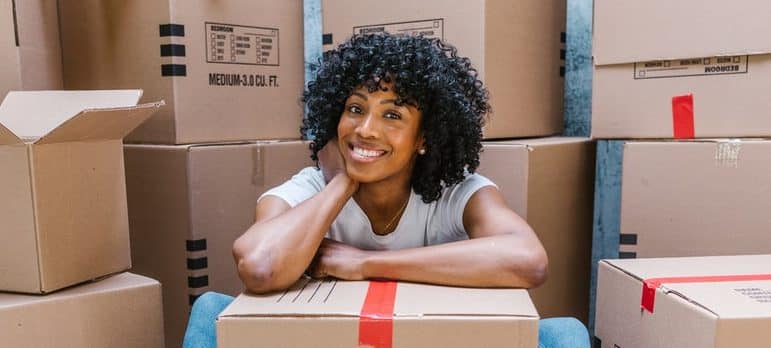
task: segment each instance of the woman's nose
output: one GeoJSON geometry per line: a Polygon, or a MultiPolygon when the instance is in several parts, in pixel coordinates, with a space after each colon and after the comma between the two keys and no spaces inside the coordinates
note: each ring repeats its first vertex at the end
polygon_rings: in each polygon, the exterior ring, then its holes
{"type": "Polygon", "coordinates": [[[361,120],[356,129],[357,135],[363,138],[373,138],[377,136],[377,118],[371,113],[367,113],[361,120]]]}

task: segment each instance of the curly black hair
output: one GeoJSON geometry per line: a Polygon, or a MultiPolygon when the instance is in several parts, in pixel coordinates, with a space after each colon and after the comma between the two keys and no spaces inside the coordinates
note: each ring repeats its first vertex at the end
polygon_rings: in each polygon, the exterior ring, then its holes
{"type": "Polygon", "coordinates": [[[371,92],[378,88],[380,80],[392,81],[400,102],[414,104],[420,109],[423,115],[420,128],[425,139],[426,154],[417,157],[411,179],[411,187],[427,204],[441,197],[442,187],[457,184],[464,179],[466,172],[474,173],[479,164],[479,154],[481,150],[482,127],[490,110],[489,95],[468,58],[457,56],[457,48],[438,39],[419,36],[379,33],[366,35],[356,35],[334,49],[324,53],[319,63],[314,65],[315,77],[308,85],[303,94],[302,100],[307,110],[301,131],[304,139],[310,139],[311,158],[318,164],[318,153],[330,140],[337,136],[337,127],[347,99],[355,88],[366,86],[371,92]]]}

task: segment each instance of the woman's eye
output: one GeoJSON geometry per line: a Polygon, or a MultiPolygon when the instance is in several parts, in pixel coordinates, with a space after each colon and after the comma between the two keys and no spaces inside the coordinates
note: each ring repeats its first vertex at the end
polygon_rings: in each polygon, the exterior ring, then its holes
{"type": "Polygon", "coordinates": [[[356,105],[352,105],[348,107],[348,112],[358,114],[360,114],[362,111],[360,107],[356,105]]]}
{"type": "Polygon", "coordinates": [[[401,119],[401,115],[395,112],[387,112],[385,115],[385,117],[389,119],[393,119],[397,120],[401,119]]]}

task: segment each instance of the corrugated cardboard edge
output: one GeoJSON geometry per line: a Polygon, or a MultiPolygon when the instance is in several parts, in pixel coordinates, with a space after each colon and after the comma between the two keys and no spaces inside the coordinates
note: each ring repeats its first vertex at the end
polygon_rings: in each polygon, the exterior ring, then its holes
{"type": "MultiPolygon", "coordinates": [[[[121,138],[137,127],[143,122],[153,115],[159,108],[165,105],[165,101],[162,100],[157,102],[147,103],[129,107],[99,108],[92,108],[83,110],[60,125],[34,141],[35,144],[45,144],[57,142],[56,135],[65,129],[76,127],[79,122],[88,117],[90,113],[108,111],[106,112],[123,111],[133,111],[146,109],[148,113],[140,117],[140,122],[126,127],[124,134],[121,138]]],[[[109,137],[109,139],[116,138],[114,137],[109,137]]]]}

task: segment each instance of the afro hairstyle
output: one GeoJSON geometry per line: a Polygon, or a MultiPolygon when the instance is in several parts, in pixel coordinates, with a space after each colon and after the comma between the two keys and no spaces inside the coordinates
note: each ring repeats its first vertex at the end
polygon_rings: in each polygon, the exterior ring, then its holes
{"type": "Polygon", "coordinates": [[[379,33],[364,35],[355,35],[334,49],[324,53],[321,60],[310,67],[315,71],[315,77],[307,86],[301,98],[307,112],[301,130],[303,138],[310,140],[311,158],[318,164],[318,153],[329,141],[337,136],[337,127],[347,99],[353,90],[366,86],[371,93],[381,86],[379,81],[393,82],[394,91],[399,97],[398,103],[407,103],[416,105],[422,114],[420,129],[425,140],[426,154],[417,157],[411,178],[411,187],[427,204],[441,197],[443,187],[455,185],[463,180],[468,173],[474,173],[479,164],[479,155],[481,150],[482,128],[490,110],[489,95],[468,58],[457,56],[457,48],[438,39],[419,36],[379,33]]]}

